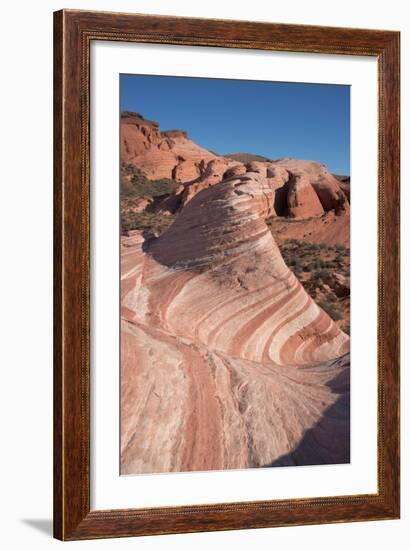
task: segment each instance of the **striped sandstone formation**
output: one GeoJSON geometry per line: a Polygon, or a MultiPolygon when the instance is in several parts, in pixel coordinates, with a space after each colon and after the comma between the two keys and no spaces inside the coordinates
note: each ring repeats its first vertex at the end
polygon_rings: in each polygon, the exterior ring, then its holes
{"type": "Polygon", "coordinates": [[[121,469],[122,474],[257,467],[277,465],[340,463],[349,461],[349,338],[309,296],[284,262],[264,219],[274,214],[277,190],[288,177],[284,166],[251,166],[247,171],[228,169],[223,180],[195,193],[185,205],[170,228],[158,238],[144,239],[137,231],[122,239],[121,294],[122,335],[121,344],[121,469]]]}

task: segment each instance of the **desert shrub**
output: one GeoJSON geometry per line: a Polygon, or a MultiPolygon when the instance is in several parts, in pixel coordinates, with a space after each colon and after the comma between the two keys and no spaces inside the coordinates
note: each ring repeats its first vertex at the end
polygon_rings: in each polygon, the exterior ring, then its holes
{"type": "Polygon", "coordinates": [[[152,213],[144,211],[142,212],[126,211],[122,211],[121,216],[121,230],[122,234],[126,234],[131,230],[137,229],[142,231],[155,232],[159,234],[163,233],[172,223],[174,220],[174,216],[166,216],[156,213],[152,213]]]}
{"type": "Polygon", "coordinates": [[[335,321],[341,320],[342,316],[340,312],[334,303],[328,299],[329,300],[322,300],[319,304],[320,307],[335,321]]]}
{"type": "Polygon", "coordinates": [[[323,269],[327,267],[327,262],[319,258],[317,258],[313,261],[312,266],[312,268],[316,270],[318,270],[323,269]]]}
{"type": "Polygon", "coordinates": [[[294,268],[294,269],[301,270],[302,268],[302,266],[301,261],[299,257],[293,257],[288,260],[288,266],[290,266],[294,268]]]}
{"type": "Polygon", "coordinates": [[[137,168],[131,165],[123,165],[121,168],[121,188],[120,190],[122,199],[127,198],[157,197],[174,193],[179,186],[179,183],[172,179],[164,178],[157,180],[150,180],[143,175],[137,168]]]}
{"type": "Polygon", "coordinates": [[[268,162],[270,159],[264,156],[248,153],[228,153],[222,156],[235,160],[239,161],[237,162],[248,163],[254,161],[268,162]]]}
{"type": "Polygon", "coordinates": [[[314,279],[326,279],[329,275],[329,271],[324,269],[322,269],[320,270],[315,272],[314,277],[314,279]]]}

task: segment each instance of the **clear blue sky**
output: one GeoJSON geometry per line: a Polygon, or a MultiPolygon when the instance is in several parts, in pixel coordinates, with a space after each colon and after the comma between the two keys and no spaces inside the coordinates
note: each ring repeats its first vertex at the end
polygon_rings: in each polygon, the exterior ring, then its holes
{"type": "Polygon", "coordinates": [[[140,112],[144,117],[159,122],[161,130],[179,128],[187,131],[191,139],[200,145],[220,154],[239,152],[258,154],[274,159],[284,157],[313,160],[324,163],[332,173],[350,175],[350,86],[272,82],[137,75],[120,75],[120,109],[140,112]]]}

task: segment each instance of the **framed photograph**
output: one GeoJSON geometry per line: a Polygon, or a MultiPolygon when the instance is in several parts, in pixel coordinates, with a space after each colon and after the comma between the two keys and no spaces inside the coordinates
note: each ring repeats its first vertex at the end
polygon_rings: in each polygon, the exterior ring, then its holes
{"type": "Polygon", "coordinates": [[[55,538],[70,540],[399,518],[399,32],[65,10],[54,13],[54,530],[55,538]]]}

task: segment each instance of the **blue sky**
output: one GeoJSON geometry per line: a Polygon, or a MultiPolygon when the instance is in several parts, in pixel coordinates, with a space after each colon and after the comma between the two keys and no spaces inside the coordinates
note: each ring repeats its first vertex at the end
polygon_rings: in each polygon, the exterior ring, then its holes
{"type": "Polygon", "coordinates": [[[242,152],[258,154],[274,159],[284,157],[314,160],[325,164],[332,173],[350,175],[350,87],[339,85],[269,82],[138,75],[120,75],[120,109],[140,112],[144,117],[159,122],[161,130],[179,128],[187,131],[191,139],[200,145],[219,154],[242,152]]]}

